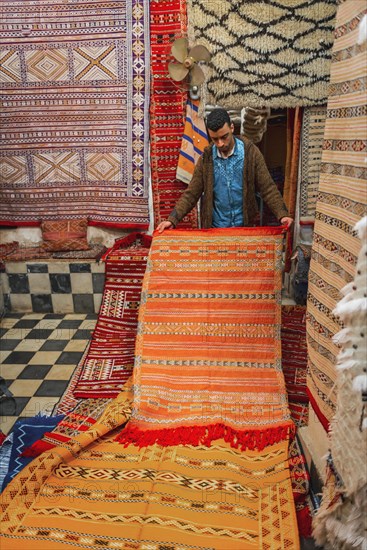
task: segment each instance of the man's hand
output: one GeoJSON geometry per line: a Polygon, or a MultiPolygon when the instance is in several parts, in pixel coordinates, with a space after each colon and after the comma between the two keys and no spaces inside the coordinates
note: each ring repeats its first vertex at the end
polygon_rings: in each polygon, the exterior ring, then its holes
{"type": "Polygon", "coordinates": [[[280,223],[283,225],[285,225],[287,230],[289,230],[291,227],[294,221],[291,217],[284,217],[280,219],[280,223]]]}
{"type": "Polygon", "coordinates": [[[167,229],[171,229],[173,228],[173,224],[170,221],[166,220],[165,220],[158,225],[157,230],[160,233],[167,229]]]}

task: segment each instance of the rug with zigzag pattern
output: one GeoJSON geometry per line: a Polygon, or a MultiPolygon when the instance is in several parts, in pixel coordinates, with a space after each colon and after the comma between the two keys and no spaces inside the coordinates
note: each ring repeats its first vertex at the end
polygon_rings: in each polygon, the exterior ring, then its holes
{"type": "Polygon", "coordinates": [[[336,6],[335,0],[291,0],[283,1],[268,0],[264,1],[248,0],[242,3],[235,0],[188,0],[189,35],[192,40],[208,47],[213,56],[207,68],[207,103],[230,108],[241,108],[245,106],[260,107],[265,105],[273,108],[318,105],[326,102],[336,6]]]}

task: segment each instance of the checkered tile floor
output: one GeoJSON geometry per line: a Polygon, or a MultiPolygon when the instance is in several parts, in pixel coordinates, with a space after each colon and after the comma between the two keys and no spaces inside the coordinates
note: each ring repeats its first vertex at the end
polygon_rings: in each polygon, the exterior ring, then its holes
{"type": "Polygon", "coordinates": [[[97,314],[41,314],[35,313],[23,314],[9,313],[0,321],[0,376],[5,379],[7,386],[15,398],[16,407],[12,400],[0,399],[0,429],[7,434],[18,418],[34,416],[40,412],[46,412],[50,413],[66,389],[72,375],[86,347],[97,320],[97,314]]]}

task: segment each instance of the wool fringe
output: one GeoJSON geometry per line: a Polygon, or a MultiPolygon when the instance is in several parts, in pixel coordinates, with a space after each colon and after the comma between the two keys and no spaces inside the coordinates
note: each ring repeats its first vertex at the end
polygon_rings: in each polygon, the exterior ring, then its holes
{"type": "Polygon", "coordinates": [[[359,298],[351,300],[345,301],[344,302],[345,298],[338,303],[333,312],[336,315],[338,315],[344,319],[347,315],[351,314],[364,313],[367,309],[367,298],[359,298]]]}
{"type": "Polygon", "coordinates": [[[147,447],[156,443],[162,446],[176,446],[182,444],[197,446],[202,445],[210,447],[212,441],[219,439],[223,439],[233,447],[242,451],[249,450],[257,450],[261,451],[266,447],[287,439],[293,438],[295,434],[295,425],[289,423],[284,425],[265,429],[252,429],[241,431],[236,430],[223,424],[216,424],[205,426],[198,426],[171,428],[156,430],[142,430],[132,425],[127,425],[125,429],[114,439],[125,447],[132,443],[140,448],[147,447]]]}
{"type": "Polygon", "coordinates": [[[353,334],[352,329],[351,331],[350,327],[346,327],[341,330],[332,337],[333,342],[337,345],[340,345],[351,341],[353,334]]]}

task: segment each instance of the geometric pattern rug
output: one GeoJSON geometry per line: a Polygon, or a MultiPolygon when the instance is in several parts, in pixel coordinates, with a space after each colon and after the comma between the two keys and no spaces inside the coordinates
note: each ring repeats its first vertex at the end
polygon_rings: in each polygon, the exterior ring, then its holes
{"type": "Polygon", "coordinates": [[[323,141],[325,125],[326,111],[326,106],[320,106],[318,107],[305,107],[303,115],[299,161],[300,165],[299,174],[299,210],[300,216],[315,216],[315,211],[318,192],[323,141]]]}
{"type": "Polygon", "coordinates": [[[289,457],[288,462],[292,486],[293,497],[295,502],[298,527],[300,535],[307,538],[311,537],[312,523],[311,511],[309,498],[310,486],[310,475],[308,471],[307,464],[300,441],[299,441],[297,434],[290,444],[289,449],[289,457]]]}
{"type": "Polygon", "coordinates": [[[116,397],[131,374],[134,362],[135,345],[141,289],[149,252],[151,238],[137,233],[133,233],[117,241],[113,247],[105,254],[105,284],[98,319],[88,348],[81,362],[78,380],[72,391],[75,398],[87,398],[116,397]]]}
{"type": "Polygon", "coordinates": [[[183,445],[166,447],[155,444],[141,450],[133,444],[124,449],[114,439],[114,432],[126,421],[131,410],[128,392],[122,392],[122,396],[115,399],[94,425],[62,446],[47,451],[32,461],[4,491],[0,508],[2,537],[1,545],[3,549],[18,549],[23,543],[30,550],[42,547],[52,550],[63,550],[72,543],[74,548],[104,548],[110,550],[118,548],[188,550],[194,548],[206,548],[248,550],[299,550],[299,540],[288,466],[288,441],[283,441],[270,445],[262,451],[249,450],[245,453],[231,447],[220,439],[212,447],[183,445]]]}
{"type": "Polygon", "coordinates": [[[332,61],[320,176],[308,286],[307,321],[307,338],[309,358],[307,382],[307,389],[312,407],[326,431],[336,409],[336,359],[340,349],[331,339],[342,327],[342,322],[332,313],[341,296],[341,289],[353,280],[357,258],[361,244],[352,228],[367,212],[367,169],[365,160],[367,148],[366,134],[367,118],[366,95],[366,43],[358,45],[358,26],[367,4],[362,0],[340,3],[337,17],[332,61]]]}
{"type": "Polygon", "coordinates": [[[301,0],[292,1],[238,2],[231,0],[188,0],[189,34],[192,44],[200,43],[206,46],[211,53],[211,59],[206,68],[206,103],[228,108],[257,107],[289,108],[298,106],[317,105],[326,103],[336,6],[336,2],[320,0],[310,0],[306,3],[301,0]]]}
{"type": "Polygon", "coordinates": [[[120,227],[148,227],[148,149],[149,45],[148,1],[136,0],[115,0],[112,16],[110,2],[88,3],[79,8],[79,3],[58,0],[47,6],[37,1],[28,14],[29,4],[7,0],[2,3],[3,44],[0,56],[0,77],[4,98],[2,127],[3,135],[0,170],[3,180],[0,215],[1,224],[10,225],[38,225],[41,219],[79,218],[87,216],[92,224],[120,227]]]}
{"type": "MultiPolygon", "coordinates": [[[[154,222],[154,227],[167,218],[173,209],[178,199],[187,186],[182,182],[176,179],[176,172],[184,127],[184,119],[186,110],[187,92],[179,83],[175,83],[169,76],[167,66],[171,58],[170,51],[172,42],[178,37],[186,33],[187,26],[186,15],[186,0],[151,0],[150,5],[151,72],[152,78],[150,105],[150,131],[152,194],[153,198],[154,222]]],[[[179,225],[183,228],[196,228],[198,223],[197,210],[195,207],[183,220],[179,225]]]]}

